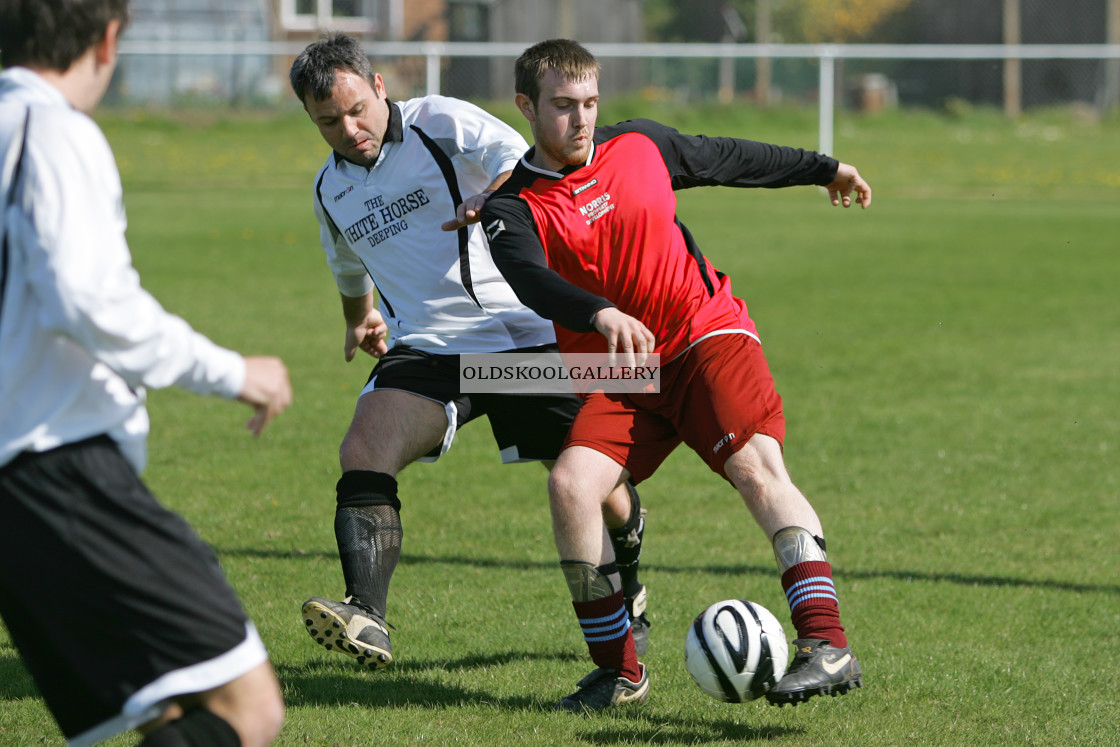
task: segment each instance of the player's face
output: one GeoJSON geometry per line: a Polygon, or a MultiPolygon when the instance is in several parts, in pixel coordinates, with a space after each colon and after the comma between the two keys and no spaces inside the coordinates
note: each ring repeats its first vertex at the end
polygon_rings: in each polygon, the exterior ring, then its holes
{"type": "Polygon", "coordinates": [[[389,111],[384,84],[380,74],[375,74],[373,85],[363,77],[347,71],[338,71],[329,97],[317,102],[310,94],[305,101],[305,108],[326,142],[345,159],[363,167],[371,167],[379,156],[389,119],[389,111]]]}
{"type": "Polygon", "coordinates": [[[565,79],[557,71],[550,69],[540,81],[540,96],[535,106],[525,95],[518,95],[518,104],[523,114],[530,122],[536,146],[536,156],[542,167],[557,170],[568,165],[579,165],[585,163],[591,148],[596,120],[599,97],[597,78],[590,76],[577,80],[565,79]]]}

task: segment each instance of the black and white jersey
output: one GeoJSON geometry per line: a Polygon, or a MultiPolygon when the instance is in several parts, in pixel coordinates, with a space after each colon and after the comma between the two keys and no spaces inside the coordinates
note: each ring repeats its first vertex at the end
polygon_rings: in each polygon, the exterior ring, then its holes
{"type": "Polygon", "coordinates": [[[452,232],[443,231],[440,224],[454,217],[456,206],[466,198],[481,193],[501,173],[512,169],[528,146],[515,130],[472,104],[448,97],[429,96],[400,102],[389,102],[390,118],[379,158],[370,169],[354,164],[333,152],[315,179],[314,208],[320,224],[321,241],[339,290],[345,297],[362,297],[376,287],[381,311],[390,330],[390,345],[404,344],[428,352],[447,354],[494,352],[555,342],[554,328],[519,301],[494,264],[478,223],[452,232]]]}

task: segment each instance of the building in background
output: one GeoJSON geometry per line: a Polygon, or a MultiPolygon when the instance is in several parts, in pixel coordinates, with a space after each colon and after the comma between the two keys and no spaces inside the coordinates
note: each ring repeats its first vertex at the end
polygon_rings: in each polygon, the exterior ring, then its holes
{"type": "MultiPolygon", "coordinates": [[[[167,106],[202,100],[238,103],[274,98],[278,91],[271,60],[263,56],[193,54],[185,55],[146,54],[142,55],[122,55],[110,94],[107,98],[109,103],[141,103],[167,106]]],[[[273,39],[273,30],[270,0],[132,0],[131,21],[124,37],[125,43],[144,42],[156,49],[165,42],[259,42],[273,39]]]]}
{"type": "MultiPolygon", "coordinates": [[[[598,43],[635,43],[645,41],[642,0],[446,0],[448,40],[470,42],[496,41],[521,43],[525,47],[549,38],[573,38],[591,47],[598,43]]],[[[463,98],[505,100],[513,96],[513,58],[460,57],[451,59],[445,72],[445,93],[463,98]]],[[[636,89],[644,85],[642,62],[630,59],[605,60],[600,81],[600,90],[608,95],[636,89]]]]}
{"type": "MultiPolygon", "coordinates": [[[[806,21],[820,15],[816,0],[398,0],[132,0],[133,22],[125,37],[125,50],[109,103],[177,105],[211,101],[222,105],[291,103],[286,74],[296,52],[326,30],[344,31],[361,39],[372,52],[375,68],[385,75],[392,97],[401,99],[426,93],[434,76],[441,93],[482,101],[510,101],[513,89],[511,52],[546,38],[573,37],[591,46],[671,39],[675,42],[758,41],[761,27],[771,43],[838,40],[808,37],[806,21]],[[420,50],[393,48],[391,42],[506,42],[502,55],[426,58],[420,50]],[[164,45],[173,42],[191,50],[169,55],[164,45]],[[246,52],[242,44],[257,44],[256,51],[246,52]],[[661,12],[658,24],[646,16],[661,12]]],[[[867,111],[896,100],[901,105],[944,107],[958,102],[998,106],[1014,82],[1017,109],[1082,102],[1102,111],[1116,106],[1120,91],[1120,60],[1023,60],[1013,71],[1002,60],[839,60],[836,77],[838,100],[867,111]]],[[[1021,44],[1120,44],[1120,0],[909,0],[845,41],[903,44],[1003,43],[1007,35],[1006,14],[1013,8],[1021,44]]],[[[815,104],[819,93],[818,63],[809,57],[764,60],[668,57],[620,58],[599,53],[605,67],[599,86],[608,95],[644,90],[666,99],[696,101],[715,99],[815,104]],[[763,69],[766,95],[757,94],[763,69]]]]}

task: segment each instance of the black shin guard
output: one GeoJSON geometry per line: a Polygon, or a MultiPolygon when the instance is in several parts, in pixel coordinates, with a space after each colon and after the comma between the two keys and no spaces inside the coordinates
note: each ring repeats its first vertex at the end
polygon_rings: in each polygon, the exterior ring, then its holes
{"type": "Polygon", "coordinates": [[[334,527],[348,595],[385,620],[389,584],[400,557],[403,532],[399,513],[400,503],[397,497],[397,481],[385,473],[366,471],[346,471],[337,483],[337,503],[334,527]]]}
{"type": "Polygon", "coordinates": [[[636,489],[631,483],[625,483],[630,499],[631,509],[630,516],[625,525],[619,528],[609,530],[609,536],[614,552],[625,598],[632,599],[642,589],[638,577],[638,569],[642,546],[642,539],[644,531],[644,512],[641,507],[640,499],[636,489]]]}
{"type": "Polygon", "coordinates": [[[184,716],[171,722],[147,735],[138,747],[240,747],[242,743],[238,734],[228,722],[206,708],[200,707],[187,712],[184,716]]]}

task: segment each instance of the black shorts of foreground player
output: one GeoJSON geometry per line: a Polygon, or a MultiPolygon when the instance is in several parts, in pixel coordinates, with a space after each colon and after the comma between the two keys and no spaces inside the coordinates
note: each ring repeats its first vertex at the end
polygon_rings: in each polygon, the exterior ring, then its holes
{"type": "MultiPolygon", "coordinates": [[[[360,395],[352,421],[340,449],[341,478],[337,481],[334,525],[345,585],[345,598],[312,597],[303,603],[303,623],[314,641],[376,670],[394,661],[387,619],[388,589],[400,556],[403,534],[397,475],[412,462],[435,460],[451,446],[457,429],[484,414],[489,420],[504,462],[541,461],[551,467],[580,403],[576,398],[464,394],[459,393],[459,354],[528,351],[555,345],[554,328],[519,301],[494,266],[477,221],[478,209],[529,146],[511,127],[467,102],[435,95],[394,103],[358,41],[344,35],[331,35],[309,45],[293,63],[290,76],[292,88],[332,152],[314,180],[313,207],[320,226],[320,241],[340,294],[345,322],[344,359],[351,361],[359,349],[379,360],[360,395]]],[[[643,510],[632,485],[613,490],[602,511],[624,575],[630,623],[640,643],[646,639],[645,590],[637,575],[643,528],[643,510]]]]}
{"type": "MultiPolygon", "coordinates": [[[[172,386],[246,402],[257,411],[247,425],[256,435],[291,402],[286,367],[276,358],[245,357],[216,345],[165,310],[139,284],[126,244],[120,177],[107,141],[89,116],[107,89],[115,66],[118,38],[128,19],[127,0],[24,0],[0,4],[0,233],[0,615],[55,720],[71,745],[89,745],[133,728],[146,735],[142,745],[262,746],[276,738],[285,716],[280,690],[263,644],[210,550],[182,519],[159,504],[138,477],[145,464],[148,426],[144,389],[172,386]]],[[[2,741],[21,739],[9,726],[2,741]]]]}
{"type": "Polygon", "coordinates": [[[797,634],[796,654],[786,674],[766,697],[775,704],[796,704],[817,694],[841,694],[861,684],[861,668],[848,647],[820,522],[815,511],[790,478],[783,462],[784,414],[755,327],[744,302],[731,294],[730,280],[709,263],[677,216],[674,190],[695,186],[780,187],[802,184],[827,186],[834,204],[869,206],[872,192],[855,168],[820,154],[737,139],[685,135],[649,120],[596,128],[599,63],[582,46],[570,40],[551,40],[527,49],[516,63],[516,104],[532,128],[535,143],[506,182],[481,209],[494,260],[521,300],[562,327],[557,336],[562,353],[659,354],[662,365],[660,393],[590,393],[578,415],[550,477],[550,499],[560,560],[595,669],[557,707],[574,710],[595,710],[647,699],[650,680],[625,626],[608,623],[624,618],[611,547],[601,541],[600,503],[619,483],[645,480],[683,440],[736,489],[773,547],[797,634]]]}

